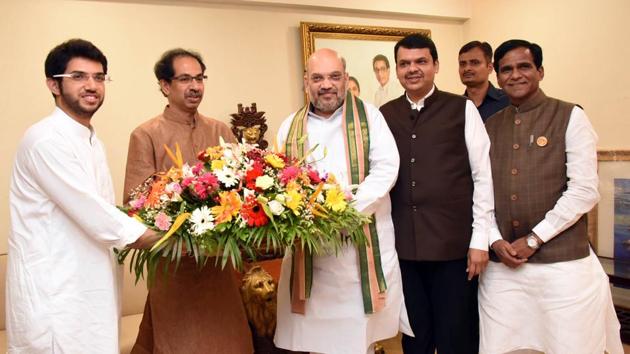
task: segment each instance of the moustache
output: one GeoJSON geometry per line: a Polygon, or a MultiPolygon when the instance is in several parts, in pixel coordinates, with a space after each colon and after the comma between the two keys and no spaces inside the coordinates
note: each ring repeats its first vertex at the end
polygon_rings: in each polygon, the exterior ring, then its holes
{"type": "Polygon", "coordinates": [[[197,91],[190,91],[184,95],[186,96],[184,97],[189,98],[201,98],[202,96],[201,92],[197,91]]]}
{"type": "Polygon", "coordinates": [[[336,89],[326,89],[324,90],[319,90],[318,93],[319,95],[331,93],[337,94],[338,92],[338,90],[336,89]]]}
{"type": "Polygon", "coordinates": [[[96,96],[97,98],[101,98],[101,96],[97,91],[93,90],[84,90],[81,96],[88,96],[86,95],[92,96],[96,96]]]}

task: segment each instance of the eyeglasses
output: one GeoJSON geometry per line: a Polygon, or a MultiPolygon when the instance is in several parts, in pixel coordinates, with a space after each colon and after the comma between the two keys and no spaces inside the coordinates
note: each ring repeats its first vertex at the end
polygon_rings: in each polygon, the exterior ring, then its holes
{"type": "Polygon", "coordinates": [[[84,82],[88,81],[90,77],[97,83],[110,82],[111,78],[104,73],[92,73],[92,74],[80,71],[76,71],[66,74],[58,74],[51,76],[54,78],[69,78],[73,81],[78,82],[84,82]]]}
{"type": "Polygon", "coordinates": [[[194,76],[194,77],[187,74],[183,74],[183,75],[176,76],[171,79],[174,80],[182,84],[188,84],[192,83],[193,80],[200,84],[204,82],[208,77],[205,75],[200,75],[194,76]]]}

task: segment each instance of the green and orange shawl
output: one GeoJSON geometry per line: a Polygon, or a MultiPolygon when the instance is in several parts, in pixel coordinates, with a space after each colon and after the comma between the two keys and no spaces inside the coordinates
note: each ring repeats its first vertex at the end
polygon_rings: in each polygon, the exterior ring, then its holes
{"type": "MultiPolygon", "coordinates": [[[[361,100],[355,97],[348,90],[343,107],[343,119],[344,141],[347,154],[347,165],[349,173],[348,184],[360,184],[365,178],[369,170],[369,154],[370,142],[367,116],[364,104],[361,100]]],[[[366,244],[357,246],[364,310],[366,314],[374,313],[384,308],[387,285],[382,268],[375,218],[372,216],[372,222],[364,226],[364,231],[367,237],[366,244]]],[[[310,297],[312,282],[312,276],[313,254],[301,245],[297,245],[293,250],[291,280],[291,290],[292,312],[304,314],[306,299],[310,297]]],[[[307,154],[308,149],[306,141],[309,106],[308,103],[294,115],[287,137],[285,150],[288,156],[301,159],[307,154]]]]}

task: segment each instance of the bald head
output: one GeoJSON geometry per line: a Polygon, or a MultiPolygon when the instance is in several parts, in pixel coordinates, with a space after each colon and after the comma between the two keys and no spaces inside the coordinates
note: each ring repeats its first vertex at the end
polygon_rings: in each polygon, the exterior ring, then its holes
{"type": "Polygon", "coordinates": [[[324,117],[329,117],[343,104],[346,92],[348,76],[345,70],[345,61],[335,50],[324,48],[316,51],[309,57],[304,78],[304,85],[308,93],[310,102],[314,105],[315,113],[324,117]]]}
{"type": "Polygon", "coordinates": [[[323,62],[327,62],[334,63],[341,66],[345,73],[346,67],[345,59],[339,55],[336,51],[329,48],[323,48],[317,50],[311,54],[307,62],[307,72],[312,69],[312,65],[317,65],[323,62]]]}

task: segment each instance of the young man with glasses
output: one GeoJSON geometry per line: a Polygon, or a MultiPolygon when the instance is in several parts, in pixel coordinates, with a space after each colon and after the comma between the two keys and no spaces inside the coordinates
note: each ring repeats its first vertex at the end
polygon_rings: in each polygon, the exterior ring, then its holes
{"type": "Polygon", "coordinates": [[[46,83],[54,98],[56,107],[52,114],[27,130],[17,150],[10,187],[11,232],[9,238],[7,281],[7,322],[8,352],[13,353],[118,353],[119,315],[115,273],[111,247],[149,248],[161,236],[118,210],[114,204],[114,192],[103,145],[97,137],[91,124],[92,116],[103,103],[107,78],[107,60],[103,53],[90,42],[79,39],[72,39],[52,49],[45,60],[46,83]]]}
{"type": "MultiPolygon", "coordinates": [[[[253,353],[251,334],[248,325],[237,284],[231,268],[222,270],[210,260],[200,272],[193,258],[183,257],[177,271],[162,277],[160,271],[154,285],[150,288],[138,337],[132,353],[176,352],[181,353],[253,353]]],[[[205,64],[198,53],[178,48],[165,52],[155,65],[154,70],[161,91],[168,101],[163,113],[143,123],[131,133],[125,179],[125,202],[128,198],[130,191],[156,172],[168,170],[173,165],[165,150],[165,145],[173,149],[178,144],[185,162],[192,165],[196,163],[198,152],[209,146],[218,145],[220,136],[227,142],[234,142],[235,138],[227,125],[217,120],[203,116],[197,111],[204,94],[205,64]]]]}

